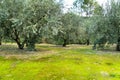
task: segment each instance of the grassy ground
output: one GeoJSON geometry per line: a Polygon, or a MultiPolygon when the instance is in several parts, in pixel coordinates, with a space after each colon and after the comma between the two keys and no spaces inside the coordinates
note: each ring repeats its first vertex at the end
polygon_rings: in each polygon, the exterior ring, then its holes
{"type": "Polygon", "coordinates": [[[75,45],[71,45],[65,48],[59,46],[40,44],[42,45],[37,45],[37,51],[35,52],[31,52],[24,50],[18,50],[15,44],[5,44],[2,46],[0,46],[0,80],[120,80],[120,56],[119,52],[111,51],[95,51],[91,50],[91,47],[75,45]]]}

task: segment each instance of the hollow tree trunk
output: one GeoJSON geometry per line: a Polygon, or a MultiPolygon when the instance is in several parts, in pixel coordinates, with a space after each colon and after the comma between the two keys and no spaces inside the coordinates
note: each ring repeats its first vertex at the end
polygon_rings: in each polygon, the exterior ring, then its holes
{"type": "Polygon", "coordinates": [[[120,38],[119,36],[117,43],[116,50],[119,51],[120,51],[120,38]]]}

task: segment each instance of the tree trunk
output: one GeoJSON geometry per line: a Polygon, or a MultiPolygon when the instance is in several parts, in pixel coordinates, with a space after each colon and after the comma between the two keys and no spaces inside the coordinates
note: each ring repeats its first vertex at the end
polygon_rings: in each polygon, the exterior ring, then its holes
{"type": "Polygon", "coordinates": [[[35,43],[30,42],[28,43],[27,44],[27,49],[30,51],[35,51],[36,50],[35,47],[35,43]]]}
{"type": "Polygon", "coordinates": [[[2,45],[2,42],[0,40],[0,45],[2,45]]]}
{"type": "Polygon", "coordinates": [[[18,48],[22,50],[23,48],[24,50],[24,44],[25,42],[22,43],[18,37],[15,39],[14,39],[16,42],[18,46],[18,48]]]}
{"type": "Polygon", "coordinates": [[[96,44],[95,42],[92,49],[95,50],[96,48],[96,44]]]}
{"type": "Polygon", "coordinates": [[[67,41],[68,40],[64,39],[63,47],[66,47],[67,43],[67,41]]]}
{"type": "Polygon", "coordinates": [[[37,43],[37,38],[35,34],[34,36],[32,36],[28,38],[27,38],[26,42],[26,46],[29,51],[36,51],[35,47],[36,41],[37,43]]]}
{"type": "Polygon", "coordinates": [[[120,38],[119,36],[117,43],[116,50],[119,51],[120,51],[120,38]]]}
{"type": "Polygon", "coordinates": [[[13,40],[15,40],[16,43],[17,43],[18,46],[18,48],[22,50],[24,48],[24,42],[23,43],[20,41],[20,38],[19,35],[16,29],[14,31],[13,33],[14,33],[14,36],[12,35],[11,36],[13,40]],[[15,36],[15,37],[14,37],[15,36]]]}
{"type": "Polygon", "coordinates": [[[87,39],[87,45],[90,45],[90,41],[91,40],[87,39]]]}
{"type": "Polygon", "coordinates": [[[2,40],[0,38],[0,45],[2,45],[2,40]]]}
{"type": "Polygon", "coordinates": [[[24,48],[24,44],[19,44],[21,43],[16,41],[19,49],[23,50],[24,48]]]}
{"type": "Polygon", "coordinates": [[[2,37],[0,37],[0,45],[2,45],[2,37]]]}

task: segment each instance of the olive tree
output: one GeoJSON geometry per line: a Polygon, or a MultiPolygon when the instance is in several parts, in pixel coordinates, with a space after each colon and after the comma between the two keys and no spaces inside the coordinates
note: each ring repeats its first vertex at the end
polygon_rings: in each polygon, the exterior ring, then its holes
{"type": "Polygon", "coordinates": [[[91,17],[95,14],[93,13],[97,13],[97,11],[95,10],[97,10],[99,6],[99,4],[94,0],[75,0],[73,4],[75,9],[77,9],[77,13],[78,11],[83,18],[83,25],[85,29],[86,27],[84,35],[87,37],[85,37],[86,41],[85,41],[88,46],[90,43],[90,38],[91,40],[90,34],[91,36],[90,32],[91,34],[91,27],[92,23],[91,22],[91,17]],[[96,9],[96,8],[97,8],[97,9],[96,9]]]}
{"type": "MultiPolygon", "coordinates": [[[[120,2],[118,1],[113,1],[115,0],[111,1],[110,3],[108,2],[106,7],[102,15],[98,15],[94,17],[96,17],[94,21],[96,26],[94,27],[95,29],[96,36],[100,36],[102,37],[98,39],[103,39],[105,40],[100,40],[102,43],[106,43],[104,42],[109,41],[111,43],[116,43],[117,44],[116,49],[118,51],[120,51],[120,9],[119,11],[120,6],[120,2]],[[106,38],[103,38],[104,37],[106,38]]],[[[100,43],[99,40],[98,40],[97,39],[98,43],[100,43]]]]}
{"type": "Polygon", "coordinates": [[[58,33],[55,38],[57,38],[55,39],[59,42],[58,43],[63,45],[63,47],[67,47],[65,46],[70,43],[75,43],[79,34],[78,35],[79,30],[78,32],[79,24],[80,16],[77,15],[71,12],[69,12],[64,14],[63,14],[61,18],[61,22],[62,22],[61,26],[58,31],[58,33]]]}
{"type": "Polygon", "coordinates": [[[42,31],[43,33],[44,31],[47,27],[51,27],[48,25],[51,24],[58,15],[60,12],[60,7],[57,3],[56,4],[54,0],[43,0],[45,1],[41,0],[43,1],[37,0],[38,1],[29,0],[26,8],[25,9],[25,13],[24,11],[25,16],[24,17],[24,22],[26,23],[24,23],[26,27],[24,30],[25,30],[26,37],[27,39],[26,44],[27,42],[27,47],[30,49],[34,49],[35,45],[35,44],[40,36],[42,35],[42,31]]]}
{"type": "Polygon", "coordinates": [[[109,30],[110,35],[112,38],[112,40],[113,38],[117,45],[116,48],[117,51],[120,51],[120,2],[118,1],[119,0],[115,1],[114,0],[110,2],[110,6],[108,2],[108,6],[109,5],[106,9],[107,13],[105,15],[109,22],[108,23],[107,29],[109,30]]]}
{"type": "Polygon", "coordinates": [[[15,41],[17,44],[19,48],[19,49],[23,49],[25,44],[26,44],[27,48],[30,50],[35,50],[35,45],[39,37],[41,37],[41,35],[44,29],[48,26],[49,26],[51,19],[53,22],[60,12],[60,5],[54,0],[2,0],[0,4],[1,4],[1,7],[0,7],[3,12],[4,10],[4,14],[6,14],[6,19],[4,21],[4,26],[2,26],[3,31],[4,29],[4,34],[15,41]]]}

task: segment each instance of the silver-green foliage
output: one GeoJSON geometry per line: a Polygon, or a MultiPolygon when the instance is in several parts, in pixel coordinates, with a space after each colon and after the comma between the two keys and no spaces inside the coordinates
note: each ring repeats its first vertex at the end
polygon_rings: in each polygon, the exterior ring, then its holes
{"type": "Polygon", "coordinates": [[[65,46],[70,43],[75,43],[79,35],[79,31],[78,31],[80,23],[80,16],[77,15],[71,12],[69,12],[64,14],[63,14],[61,18],[61,22],[62,22],[60,29],[58,31],[58,35],[57,33],[56,38],[59,44],[63,44],[63,46],[65,46]]]}
{"type": "Polygon", "coordinates": [[[95,21],[95,28],[96,30],[95,29],[96,36],[102,36],[100,37],[105,36],[106,36],[106,37],[110,43],[116,43],[117,45],[117,50],[120,50],[120,2],[118,1],[113,1],[115,0],[111,1],[110,3],[108,2],[106,7],[103,13],[105,14],[94,16],[96,17],[94,21],[95,21]]]}
{"type": "MultiPolygon", "coordinates": [[[[26,44],[29,50],[34,50],[35,46],[35,42],[36,43],[38,38],[42,35],[42,32],[44,32],[45,28],[49,26],[50,28],[49,24],[52,24],[53,26],[51,27],[55,27],[52,23],[56,24],[55,25],[59,24],[57,23],[58,14],[60,14],[60,5],[54,0],[1,0],[0,5],[0,13],[2,13],[3,11],[5,15],[6,14],[4,17],[6,18],[0,20],[5,24],[2,27],[5,33],[4,34],[12,39],[17,43],[19,48],[22,49],[23,49],[25,43],[26,44]],[[55,20],[56,18],[57,20],[55,20]]],[[[1,18],[2,18],[1,14],[0,14],[1,18]]]]}

